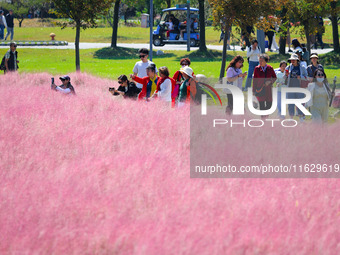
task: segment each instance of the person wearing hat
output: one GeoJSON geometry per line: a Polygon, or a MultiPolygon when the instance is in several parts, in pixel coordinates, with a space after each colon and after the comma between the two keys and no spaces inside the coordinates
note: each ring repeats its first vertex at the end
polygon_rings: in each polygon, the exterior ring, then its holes
{"type": "Polygon", "coordinates": [[[179,71],[182,73],[184,80],[179,89],[178,106],[180,107],[184,105],[185,103],[189,103],[191,97],[194,101],[195,100],[196,94],[196,83],[193,77],[193,69],[188,66],[186,66],[179,71]]]}
{"type": "MultiPolygon", "coordinates": [[[[297,54],[292,54],[288,61],[290,64],[286,69],[287,82],[287,86],[290,87],[296,87],[301,88],[301,82],[304,81],[308,81],[307,76],[308,78],[307,69],[302,66],[301,66],[299,62],[300,62],[299,58],[297,54]]],[[[304,94],[300,93],[287,93],[287,98],[290,99],[300,99],[304,97],[304,94]]],[[[293,104],[289,104],[288,107],[289,114],[292,119],[295,114],[295,105],[293,104]]],[[[303,116],[304,116],[300,109],[298,107],[297,111],[301,121],[303,121],[303,116]]]]}
{"type": "MultiPolygon", "coordinates": [[[[179,89],[183,81],[183,76],[181,71],[179,70],[177,70],[173,76],[173,80],[174,79],[176,83],[174,86],[173,92],[172,95],[172,107],[175,107],[177,99],[178,99],[179,91],[179,89]]],[[[189,58],[182,58],[180,61],[181,70],[182,69],[186,67],[186,66],[190,66],[191,62],[189,58]]],[[[194,73],[193,72],[193,77],[195,77],[194,73]]]]}
{"type": "Polygon", "coordinates": [[[59,78],[61,80],[62,84],[63,85],[57,86],[53,83],[55,82],[52,83],[51,88],[52,89],[61,93],[66,94],[71,94],[75,95],[75,91],[73,86],[71,85],[70,78],[68,75],[65,75],[59,78]]]}
{"type": "Polygon", "coordinates": [[[148,100],[153,95],[157,88],[157,83],[159,78],[156,73],[156,66],[154,63],[150,63],[147,67],[146,70],[147,76],[141,78],[135,75],[136,74],[131,74],[130,77],[135,81],[141,84],[142,84],[142,89],[138,96],[138,100],[142,100],[144,99],[148,100]]]}
{"type": "Polygon", "coordinates": [[[298,56],[300,61],[300,65],[306,68],[307,70],[307,63],[303,58],[303,52],[302,50],[298,50],[295,52],[298,56]]]}
{"type": "Polygon", "coordinates": [[[5,35],[5,40],[7,40],[7,36],[8,37],[10,33],[11,35],[11,41],[13,40],[14,28],[14,23],[13,10],[9,10],[9,12],[6,16],[7,30],[6,37],[5,35]]]}
{"type": "Polygon", "coordinates": [[[4,31],[5,27],[7,30],[7,25],[6,18],[5,18],[3,10],[0,10],[0,40],[3,40],[4,38],[4,31]]]}
{"type": "Polygon", "coordinates": [[[9,72],[13,72],[17,71],[19,67],[18,66],[19,61],[18,58],[18,53],[16,50],[17,46],[15,42],[11,42],[13,43],[10,43],[10,48],[6,53],[4,57],[5,62],[4,63],[5,68],[4,73],[9,72]]]}
{"type": "Polygon", "coordinates": [[[308,77],[309,81],[313,81],[314,74],[317,69],[323,69],[323,67],[319,62],[318,60],[319,58],[317,53],[312,53],[311,58],[310,56],[311,64],[307,68],[308,77]]]}

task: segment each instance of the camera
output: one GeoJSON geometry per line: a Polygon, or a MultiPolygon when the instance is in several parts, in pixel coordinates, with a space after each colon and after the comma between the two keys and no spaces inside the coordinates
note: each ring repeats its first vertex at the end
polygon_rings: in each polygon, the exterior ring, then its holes
{"type": "Polygon", "coordinates": [[[111,92],[115,90],[115,88],[114,87],[110,88],[109,86],[109,91],[111,92]]]}
{"type": "Polygon", "coordinates": [[[54,84],[54,77],[51,77],[51,84],[54,84]]]}

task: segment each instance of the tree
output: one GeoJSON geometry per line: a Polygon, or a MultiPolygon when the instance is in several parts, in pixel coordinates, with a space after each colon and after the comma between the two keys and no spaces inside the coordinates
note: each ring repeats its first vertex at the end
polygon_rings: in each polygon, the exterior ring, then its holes
{"type": "Polygon", "coordinates": [[[330,19],[332,23],[333,44],[333,45],[335,53],[336,52],[340,52],[339,38],[338,23],[339,19],[338,14],[340,11],[340,5],[339,7],[340,2],[336,0],[330,2],[330,19]]]}
{"type": "Polygon", "coordinates": [[[64,22],[57,23],[64,28],[69,25],[76,28],[75,46],[76,56],[76,70],[80,72],[79,42],[80,40],[80,32],[81,28],[84,29],[91,27],[96,27],[96,18],[100,15],[104,15],[107,11],[112,3],[112,0],[103,0],[99,1],[95,0],[72,0],[74,1],[66,0],[53,0],[57,14],[62,17],[68,18],[71,20],[64,22]]]}
{"type": "Polygon", "coordinates": [[[200,31],[200,43],[199,50],[202,51],[207,51],[206,43],[205,30],[205,11],[204,13],[205,7],[205,0],[198,0],[199,4],[199,13],[200,31]]]}
{"type": "Polygon", "coordinates": [[[116,48],[117,46],[118,28],[119,22],[119,9],[121,1],[122,0],[115,0],[114,5],[113,12],[111,7],[110,11],[108,13],[107,19],[112,28],[111,46],[112,48],[116,48]],[[113,15],[113,20],[112,18],[113,15]]]}
{"type": "Polygon", "coordinates": [[[275,12],[275,6],[272,0],[209,0],[213,10],[213,23],[216,29],[220,29],[225,32],[223,46],[222,59],[222,63],[220,73],[220,80],[224,77],[226,61],[227,51],[227,41],[229,29],[233,24],[238,26],[245,31],[247,25],[255,26],[261,29],[268,30],[272,25],[269,20],[261,17],[266,17],[275,12]]]}
{"type": "Polygon", "coordinates": [[[307,49],[310,53],[311,47],[311,35],[316,34],[318,29],[319,20],[315,17],[322,16],[326,10],[330,0],[281,0],[280,2],[281,6],[287,10],[285,19],[286,18],[289,22],[289,18],[295,20],[295,22],[300,21],[300,32],[301,36],[305,36],[307,41],[307,49]]]}

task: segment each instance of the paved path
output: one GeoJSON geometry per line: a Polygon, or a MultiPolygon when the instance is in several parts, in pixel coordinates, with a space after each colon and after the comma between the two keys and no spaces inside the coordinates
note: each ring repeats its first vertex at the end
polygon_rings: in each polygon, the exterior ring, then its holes
{"type": "MultiPolygon", "coordinates": [[[[160,50],[164,51],[173,50],[184,51],[188,50],[186,44],[176,45],[172,44],[168,44],[162,47],[154,47],[153,45],[153,49],[157,51],[160,50]]],[[[74,43],[69,43],[68,45],[64,46],[20,46],[17,48],[34,48],[55,49],[75,49],[75,47],[74,43]]],[[[80,49],[95,49],[99,48],[110,47],[110,43],[80,43],[80,49]]],[[[118,43],[119,48],[120,47],[133,48],[137,49],[142,48],[149,48],[149,44],[136,44],[118,43]]],[[[319,54],[324,54],[329,52],[333,50],[334,49],[325,49],[321,50],[321,49],[316,50],[312,49],[312,53],[316,52],[319,54]]],[[[222,51],[222,45],[207,45],[208,49],[218,50],[222,51]]],[[[235,46],[235,50],[237,51],[241,51],[241,47],[239,46],[235,46]]],[[[192,47],[191,50],[195,50],[199,48],[197,47],[192,47]]],[[[4,47],[0,47],[1,48],[8,48],[8,46],[4,47]]],[[[232,47],[232,51],[234,49],[233,45],[232,47]]],[[[288,47],[287,50],[288,52],[288,47]]]]}

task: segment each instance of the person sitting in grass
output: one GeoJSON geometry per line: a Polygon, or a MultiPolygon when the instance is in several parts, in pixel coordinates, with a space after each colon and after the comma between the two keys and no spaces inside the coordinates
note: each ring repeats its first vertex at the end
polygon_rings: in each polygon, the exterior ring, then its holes
{"type": "Polygon", "coordinates": [[[141,89],[137,88],[136,84],[133,82],[131,82],[128,80],[126,75],[120,75],[118,78],[118,82],[120,85],[117,90],[114,88],[109,88],[110,92],[115,96],[121,96],[124,98],[137,99],[138,94],[141,92],[141,89]]]}
{"type": "Polygon", "coordinates": [[[62,84],[63,85],[58,86],[54,84],[54,82],[52,83],[51,88],[52,89],[61,93],[66,94],[70,94],[75,95],[75,91],[73,86],[71,85],[70,78],[68,75],[65,75],[59,78],[61,80],[62,84]]]}
{"type": "Polygon", "coordinates": [[[147,76],[142,78],[138,77],[134,74],[131,74],[130,77],[135,81],[141,84],[142,84],[142,90],[138,96],[138,100],[142,100],[144,99],[148,101],[151,96],[153,95],[157,88],[157,83],[159,78],[156,73],[156,67],[154,63],[150,63],[148,67],[146,69],[147,76]]]}

